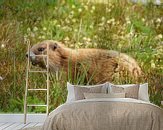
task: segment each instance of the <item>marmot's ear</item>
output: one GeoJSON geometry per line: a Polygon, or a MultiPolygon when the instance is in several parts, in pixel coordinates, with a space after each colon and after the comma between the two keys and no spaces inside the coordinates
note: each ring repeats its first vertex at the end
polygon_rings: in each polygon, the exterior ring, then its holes
{"type": "Polygon", "coordinates": [[[56,43],[54,43],[50,45],[50,48],[53,50],[55,50],[60,46],[56,43]]]}
{"type": "Polygon", "coordinates": [[[54,43],[53,48],[54,51],[58,46],[58,44],[56,43],[54,43]]]}

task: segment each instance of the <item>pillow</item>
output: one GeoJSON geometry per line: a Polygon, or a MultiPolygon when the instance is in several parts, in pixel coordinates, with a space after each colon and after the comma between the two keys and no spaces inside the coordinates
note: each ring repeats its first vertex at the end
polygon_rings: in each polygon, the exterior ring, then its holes
{"type": "MultiPolygon", "coordinates": [[[[145,84],[140,84],[139,86],[138,99],[143,101],[150,102],[149,100],[148,87],[148,83],[143,83],[145,84]]],[[[136,84],[125,84],[123,85],[116,85],[116,86],[124,88],[130,87],[131,86],[136,84]]],[[[109,85],[111,90],[111,86],[114,85],[110,83],[109,85]]]]}
{"type": "Polygon", "coordinates": [[[138,99],[141,100],[148,102],[151,102],[149,100],[148,87],[148,83],[143,83],[145,84],[140,84],[139,90],[139,94],[138,99]]]}
{"type": "Polygon", "coordinates": [[[67,87],[68,93],[66,102],[71,102],[76,100],[80,100],[85,98],[84,95],[84,93],[107,93],[107,89],[109,85],[108,83],[107,83],[96,85],[80,86],[82,85],[73,85],[68,82],[67,83],[67,87]]]}
{"type": "Polygon", "coordinates": [[[125,98],[125,93],[111,93],[107,94],[99,93],[84,93],[84,97],[87,99],[98,98],[125,98]]]}
{"type": "Polygon", "coordinates": [[[131,98],[138,99],[139,89],[139,85],[135,84],[133,85],[131,85],[127,87],[121,87],[118,85],[111,85],[112,92],[115,93],[125,93],[125,97],[127,98],[131,98]]]}

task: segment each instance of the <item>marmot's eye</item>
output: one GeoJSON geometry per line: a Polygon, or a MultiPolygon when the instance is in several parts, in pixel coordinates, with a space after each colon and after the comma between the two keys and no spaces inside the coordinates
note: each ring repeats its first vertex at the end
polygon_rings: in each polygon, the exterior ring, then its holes
{"type": "Polygon", "coordinates": [[[38,48],[38,51],[44,51],[44,48],[38,48]]]}

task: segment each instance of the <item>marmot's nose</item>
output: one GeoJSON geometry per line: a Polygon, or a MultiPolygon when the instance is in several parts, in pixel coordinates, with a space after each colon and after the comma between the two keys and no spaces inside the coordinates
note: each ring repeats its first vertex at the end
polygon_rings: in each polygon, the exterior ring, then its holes
{"type": "Polygon", "coordinates": [[[35,55],[32,51],[28,52],[26,54],[27,59],[29,57],[31,61],[35,61],[36,56],[35,55]]]}

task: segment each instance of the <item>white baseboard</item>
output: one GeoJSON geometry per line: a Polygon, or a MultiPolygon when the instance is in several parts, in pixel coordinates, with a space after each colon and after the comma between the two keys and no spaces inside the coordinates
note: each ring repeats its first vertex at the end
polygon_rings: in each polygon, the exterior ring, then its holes
{"type": "MultiPolygon", "coordinates": [[[[23,123],[24,121],[24,114],[0,114],[0,122],[6,123],[7,122],[16,122],[23,123]]],[[[27,123],[32,122],[44,122],[47,116],[46,114],[27,114],[27,123]]]]}

